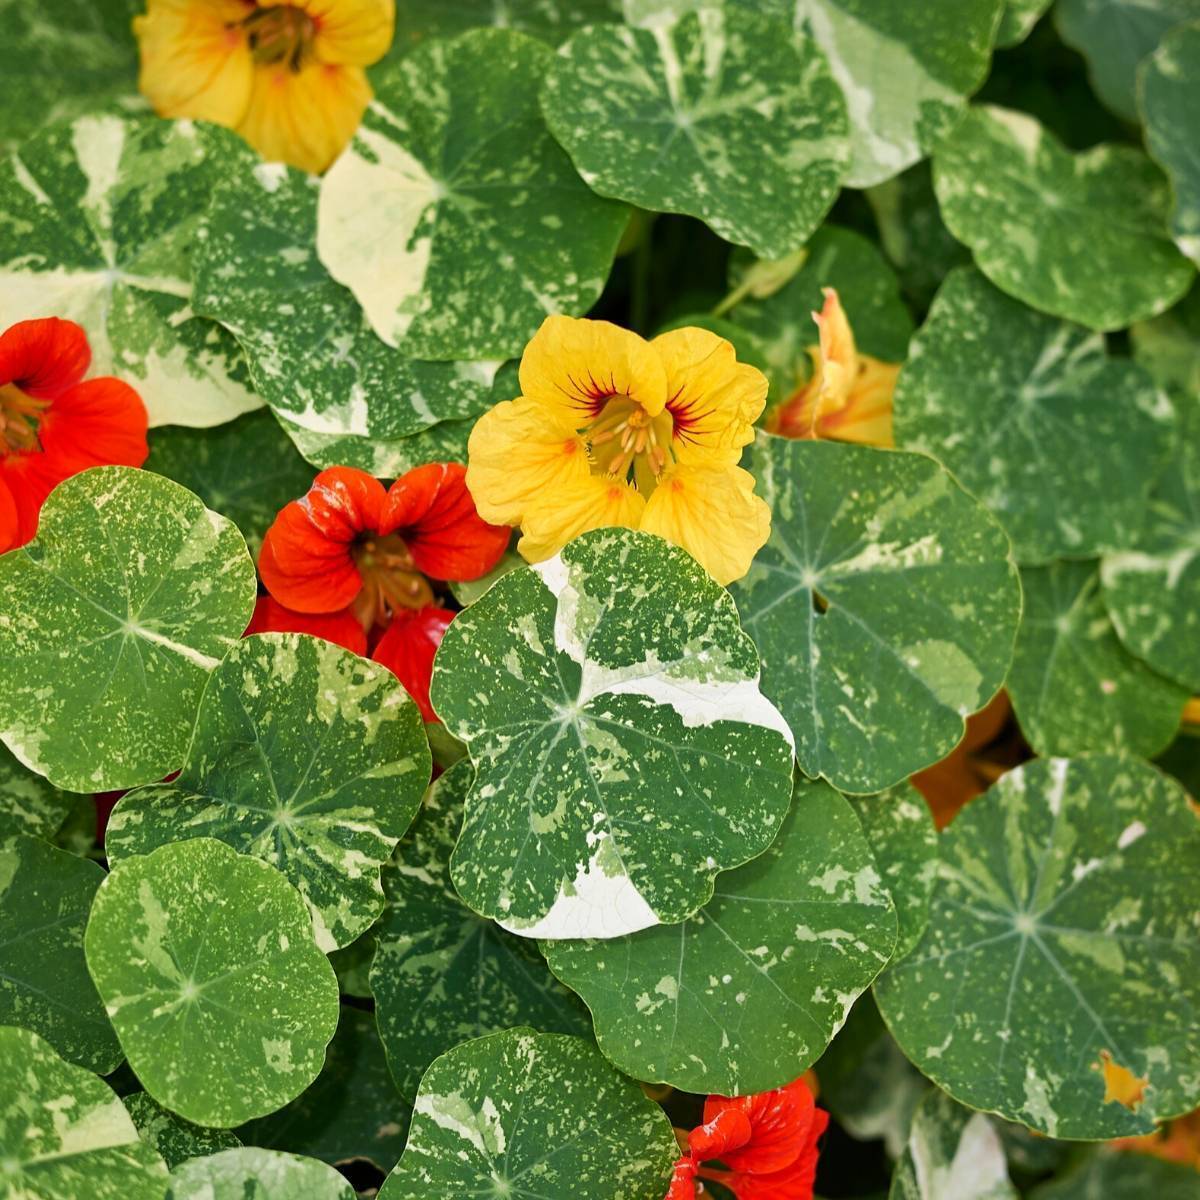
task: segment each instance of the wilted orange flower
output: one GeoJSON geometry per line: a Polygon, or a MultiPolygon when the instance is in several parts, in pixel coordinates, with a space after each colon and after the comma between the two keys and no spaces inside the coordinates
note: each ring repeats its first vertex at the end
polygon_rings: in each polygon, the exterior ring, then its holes
{"type": "Polygon", "coordinates": [[[394,0],[157,0],[148,0],[147,12],[133,21],[141,53],[140,89],[161,116],[208,120],[234,129],[268,160],[285,162],[309,172],[326,170],[352,137],[373,94],[363,69],[378,60],[390,46],[394,27],[394,0]]]}

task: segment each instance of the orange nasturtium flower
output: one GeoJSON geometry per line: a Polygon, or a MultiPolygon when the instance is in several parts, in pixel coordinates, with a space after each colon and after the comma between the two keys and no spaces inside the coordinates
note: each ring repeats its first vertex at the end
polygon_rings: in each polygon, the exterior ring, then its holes
{"type": "Polygon", "coordinates": [[[825,303],[821,312],[812,314],[819,331],[819,345],[808,348],[812,363],[812,375],[802,387],[768,414],[767,430],[787,437],[832,439],[888,447],[893,446],[893,394],[900,367],[857,352],[853,332],[834,288],[824,288],[825,303]]]}
{"type": "Polygon", "coordinates": [[[754,477],[737,465],[744,446],[754,438],[753,423],[764,407],[767,381],[757,369],[737,362],[730,343],[698,327],[679,329],[648,340],[607,322],[550,316],[527,346],[520,365],[521,397],[498,404],[478,420],[469,439],[467,483],[483,520],[522,528],[519,552],[532,563],[552,557],[571,539],[588,530],[609,526],[636,528],[659,535],[687,550],[721,585],[742,577],[770,532],[770,511],[754,490],[754,477]]]}
{"type": "Polygon", "coordinates": [[[133,21],[141,52],[140,89],[161,116],[208,120],[234,129],[266,158],[316,173],[325,170],[350,140],[373,94],[363,69],[381,58],[392,42],[395,0],[170,0],[147,0],[147,12],[133,21]]]}

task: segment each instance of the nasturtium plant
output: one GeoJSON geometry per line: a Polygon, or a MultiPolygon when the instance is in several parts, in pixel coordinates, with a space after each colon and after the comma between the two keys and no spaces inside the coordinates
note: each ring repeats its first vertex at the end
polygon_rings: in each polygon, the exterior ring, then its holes
{"type": "Polygon", "coordinates": [[[311,912],[318,944],[327,951],[348,945],[374,922],[384,907],[379,872],[413,818],[429,778],[431,762],[418,707],[388,669],[323,640],[303,634],[270,633],[242,639],[212,673],[201,699],[186,760],[176,780],[131,791],[112,812],[105,841],[110,859],[119,862],[167,843],[196,837],[217,838],[278,868],[300,892],[311,912]]]}
{"type": "Polygon", "coordinates": [[[247,169],[254,157],[234,135],[207,123],[161,121],[149,115],[100,112],[53,124],[22,143],[0,167],[0,327],[49,313],[79,321],[89,337],[97,373],[121,376],[138,389],[154,424],[215,425],[262,404],[252,391],[237,342],[216,323],[197,317],[191,307],[190,251],[214,182],[227,173],[247,169]]]}
{"type": "Polygon", "coordinates": [[[313,1158],[256,1147],[236,1147],[206,1156],[191,1158],[172,1170],[167,1200],[248,1200],[289,1200],[293,1197],[309,1200],[355,1200],[355,1189],[333,1168],[313,1158]]]}
{"type": "Polygon", "coordinates": [[[142,1140],[157,1150],[170,1170],[190,1158],[202,1157],[240,1146],[242,1141],[230,1130],[204,1127],[188,1122],[165,1108],[142,1090],[123,1097],[123,1103],[134,1123],[142,1140]]]}
{"type": "Polygon", "coordinates": [[[1140,524],[1150,490],[1174,445],[1174,414],[1170,403],[1146,370],[1126,358],[1107,355],[1102,335],[1036,312],[994,288],[978,271],[963,269],[950,274],[933,301],[926,322],[914,339],[895,393],[896,444],[937,456],[1004,526],[1022,563],[1044,563],[1059,557],[1084,557],[1127,545],[1140,524]]]}
{"type": "Polygon", "coordinates": [[[770,849],[747,865],[717,876],[713,898],[689,920],[603,941],[556,941],[543,943],[551,969],[589,1005],[601,1050],[627,1074],[699,1093],[744,1094],[780,1087],[798,1076],[821,1055],[857,997],[889,961],[896,939],[896,914],[864,835],[847,801],[823,782],[799,783],[792,809],[770,849]]]}
{"type": "Polygon", "coordinates": [[[1050,7],[1052,0],[1005,0],[1003,11],[996,41],[997,48],[1008,48],[1018,44],[1028,36],[1037,22],[1050,7]]]}
{"type": "Polygon", "coordinates": [[[96,896],[84,940],[88,966],[130,1064],[152,1099],[193,1123],[228,1128],[277,1109],[303,1091],[318,1075],[337,1023],[338,1009],[335,974],[316,944],[310,915],[299,894],[275,868],[208,837],[170,843],[116,865],[96,896]]]}
{"type": "Polygon", "coordinates": [[[773,511],[771,538],[732,593],[763,660],[763,691],[779,705],[795,737],[799,767],[849,793],[876,793],[945,755],[962,738],[965,718],[989,702],[1008,672],[1020,609],[1019,583],[1001,527],[935,461],[919,455],[818,441],[797,441],[760,434],[749,462],[773,511]],[[875,714],[904,706],[902,722],[881,721],[875,714]]]}
{"type": "Polygon", "coordinates": [[[42,777],[24,766],[4,745],[0,743],[0,839],[7,839],[22,833],[51,840],[65,822],[77,797],[59,790],[42,777]]]}
{"type": "Polygon", "coordinates": [[[884,973],[874,989],[884,1018],[910,1060],[952,1096],[968,1106],[994,1112],[1052,1137],[1098,1139],[1150,1132],[1157,1121],[1179,1115],[1200,1104],[1200,1084],[1193,1068],[1200,1049],[1200,959],[1193,881],[1200,864],[1200,827],[1181,787],[1136,758],[1099,756],[1042,759],[1015,769],[959,814],[941,839],[940,869],[927,930],[914,950],[884,973]],[[1171,996],[1169,1005],[1146,1002],[1161,991],[1171,996]]]}
{"type": "Polygon", "coordinates": [[[82,791],[130,787],[160,778],[182,765],[200,693],[214,668],[249,623],[254,601],[254,570],[243,539],[231,521],[211,511],[190,491],[153,473],[122,467],[102,467],[82,473],[62,483],[46,501],[37,538],[26,547],[0,558],[0,671],[0,735],[11,752],[58,787],[82,791]]]}
{"type": "Polygon", "coordinates": [[[635,1083],[615,1071],[586,1039],[518,1028],[463,1043],[434,1061],[422,1078],[406,1150],[380,1192],[380,1200],[424,1200],[433,1195],[539,1195],[587,1200],[633,1200],[665,1193],[677,1147],[668,1120],[635,1083]]]}
{"type": "Polygon", "coordinates": [[[405,58],[374,72],[376,99],[347,150],[321,181],[316,248],[328,272],[351,290],[378,336],[410,357],[457,360],[500,360],[516,356],[548,312],[584,312],[598,297],[629,215],[626,207],[591,193],[545,126],[537,100],[537,86],[554,61],[553,52],[541,42],[508,30],[475,30],[449,41],[429,41],[405,58]]]}
{"type": "MultiPolygon", "coordinates": [[[[491,25],[515,29],[539,38],[552,45],[559,45],[573,30],[585,25],[618,19],[622,11],[622,0],[521,0],[516,5],[507,0],[409,0],[396,12],[396,30],[391,55],[398,56],[432,38],[453,36],[474,28],[491,25]]],[[[625,0],[635,4],[643,0],[625,0]]]]}
{"type": "Polygon", "coordinates": [[[431,692],[433,706],[451,733],[467,743],[477,774],[467,797],[463,828],[450,865],[454,885],[471,907],[524,937],[610,938],[692,915],[712,896],[715,874],[763,853],[779,829],[791,798],[793,752],[789,727],[758,687],[758,657],[730,598],[687,554],[654,535],[607,528],[584,534],[547,562],[509,573],[453,621],[437,655],[431,692]]]}
{"type": "Polygon", "coordinates": [[[162,1200],[168,1179],[166,1167],[156,1150],[141,1139],[122,1102],[106,1083],[86,1069],[63,1061],[42,1038],[22,1027],[0,1025],[0,1181],[5,1195],[22,1200],[61,1200],[65,1197],[85,1196],[99,1200],[162,1200]]]}

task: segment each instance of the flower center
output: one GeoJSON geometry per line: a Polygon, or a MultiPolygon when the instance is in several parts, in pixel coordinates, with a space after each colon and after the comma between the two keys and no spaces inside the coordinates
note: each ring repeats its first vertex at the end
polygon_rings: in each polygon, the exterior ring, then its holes
{"type": "Polygon", "coordinates": [[[289,5],[278,5],[269,7],[255,7],[251,14],[238,23],[245,32],[252,55],[256,62],[268,65],[284,63],[294,71],[299,71],[311,55],[312,44],[317,30],[317,22],[302,8],[289,5]]]}
{"type": "Polygon", "coordinates": [[[38,420],[50,406],[50,401],[29,396],[13,383],[0,386],[0,455],[15,453],[24,453],[41,449],[37,435],[38,420]]]}
{"type": "Polygon", "coordinates": [[[608,399],[597,417],[583,432],[589,446],[593,473],[609,475],[623,481],[630,480],[644,493],[648,494],[675,459],[670,448],[674,421],[668,410],[652,418],[635,400],[623,395],[608,399]]]}
{"type": "Polygon", "coordinates": [[[417,570],[411,553],[400,535],[395,533],[383,536],[367,533],[354,543],[351,553],[363,582],[363,591],[355,602],[355,614],[366,626],[386,620],[395,609],[421,609],[434,602],[433,590],[425,576],[417,570]]]}

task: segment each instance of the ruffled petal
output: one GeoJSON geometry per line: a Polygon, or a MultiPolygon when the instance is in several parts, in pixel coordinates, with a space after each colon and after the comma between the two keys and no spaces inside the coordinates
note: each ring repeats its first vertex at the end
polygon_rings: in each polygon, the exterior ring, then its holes
{"type": "MultiPolygon", "coordinates": [[[[318,26],[312,47],[318,59],[324,63],[366,67],[377,61],[386,53],[392,42],[395,22],[395,0],[301,0],[301,5],[318,26]]],[[[262,5],[294,3],[297,0],[257,0],[262,5]]]]}
{"type": "Polygon", "coordinates": [[[733,1141],[718,1154],[705,1153],[703,1157],[717,1157],[731,1170],[759,1174],[770,1174],[792,1166],[815,1145],[828,1120],[827,1114],[816,1108],[814,1097],[804,1078],[800,1077],[784,1087],[738,1097],[708,1096],[704,1110],[705,1125],[694,1131],[693,1136],[721,1121],[729,1112],[739,1112],[746,1120],[745,1135],[733,1141]],[[819,1127],[814,1135],[814,1124],[819,1127]]]}
{"type": "Polygon", "coordinates": [[[367,636],[362,626],[349,608],[330,613],[300,613],[287,608],[271,596],[258,596],[252,619],[243,636],[269,632],[310,634],[336,644],[356,654],[365,656],[367,652],[367,636]]]}
{"type": "Polygon", "coordinates": [[[646,501],[632,486],[613,477],[590,475],[558,490],[527,513],[518,550],[528,562],[540,562],[557,554],[567,542],[589,530],[608,527],[638,528],[646,510],[646,501]]]}
{"type": "Polygon", "coordinates": [[[707,458],[736,463],[742,448],[754,439],[754,423],[765,406],[768,384],[764,375],[754,367],[738,362],[733,345],[710,331],[689,327],[664,333],[652,341],[666,368],[668,393],[667,406],[673,420],[672,452],[682,461],[697,461],[707,458]]]}
{"type": "Polygon", "coordinates": [[[64,476],[96,465],[120,465],[140,467],[148,455],[147,435],[148,419],[145,407],[138,393],[123,381],[110,377],[101,377],[84,382],[59,395],[38,424],[38,439],[64,476]]]}
{"type": "Polygon", "coordinates": [[[664,1200],[696,1200],[695,1180],[697,1173],[697,1162],[689,1156],[683,1155],[675,1162],[669,1188],[664,1200]]]}
{"type": "Polygon", "coordinates": [[[525,398],[499,403],[478,419],[469,437],[466,483],[481,519],[496,525],[519,525],[527,509],[540,500],[591,476],[585,443],[572,431],[547,420],[542,409],[533,401],[525,398]]]}
{"type": "Polygon", "coordinates": [[[430,703],[429,691],[434,657],[445,632],[455,613],[432,605],[418,610],[397,610],[384,634],[375,647],[372,658],[393,672],[418,705],[426,723],[439,720],[430,703]]]}
{"type": "Polygon", "coordinates": [[[520,362],[520,382],[523,396],[538,405],[555,424],[559,434],[568,434],[589,424],[600,412],[607,400],[615,396],[628,396],[653,417],[662,411],[667,399],[667,380],[662,362],[652,346],[635,333],[605,321],[549,316],[528,344],[520,362]]]}
{"type": "Polygon", "coordinates": [[[757,551],[766,543],[770,532],[771,517],[768,505],[753,492],[754,478],[740,467],[679,464],[669,468],[649,499],[640,527],[680,546],[695,558],[716,582],[724,586],[746,574],[757,551]]]}
{"type": "Polygon", "coordinates": [[[319,173],[326,169],[349,143],[373,94],[362,68],[313,62],[296,71],[284,64],[260,65],[254,71],[251,92],[237,130],[265,159],[287,163],[304,171],[319,173]]]}
{"type": "Polygon", "coordinates": [[[477,579],[495,567],[508,545],[512,533],[509,527],[489,524],[480,518],[465,481],[466,469],[459,463],[435,464],[418,467],[396,481],[388,491],[386,520],[403,539],[418,570],[434,579],[461,581],[477,579]]]}
{"type": "Polygon", "coordinates": [[[132,26],[140,47],[139,89],[161,116],[203,119],[234,128],[242,119],[250,100],[255,66],[245,33],[238,25],[250,10],[239,0],[149,0],[147,12],[135,18],[132,26]]]}
{"type": "Polygon", "coordinates": [[[17,322],[0,335],[0,385],[13,384],[28,395],[40,399],[54,399],[82,380],[90,364],[91,352],[84,330],[73,321],[53,317],[17,322]]]}

